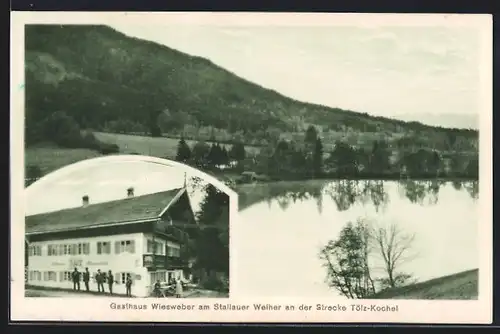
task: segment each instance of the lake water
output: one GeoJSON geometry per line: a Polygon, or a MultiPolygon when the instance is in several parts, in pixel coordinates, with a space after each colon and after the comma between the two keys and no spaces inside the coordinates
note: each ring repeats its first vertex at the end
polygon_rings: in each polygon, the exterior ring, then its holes
{"type": "Polygon", "coordinates": [[[431,181],[344,181],[287,182],[249,186],[241,199],[252,201],[240,213],[242,218],[231,237],[238,250],[231,255],[235,257],[234,267],[239,292],[245,295],[268,297],[342,297],[325,283],[326,271],[318,255],[320,248],[330,240],[335,239],[347,222],[363,218],[375,227],[395,223],[405,233],[414,234],[415,238],[411,250],[412,260],[404,264],[400,269],[413,275],[419,282],[479,267],[477,236],[478,222],[478,183],[474,181],[451,182],[431,181]]]}

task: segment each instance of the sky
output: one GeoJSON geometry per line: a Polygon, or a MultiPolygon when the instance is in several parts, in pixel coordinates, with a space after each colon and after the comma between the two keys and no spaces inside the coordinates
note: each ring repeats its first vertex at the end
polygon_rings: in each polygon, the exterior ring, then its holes
{"type": "MultiPolygon", "coordinates": [[[[126,161],[122,162],[108,162],[75,171],[61,177],[57,177],[42,187],[28,193],[26,201],[26,215],[49,212],[66,208],[82,206],[82,196],[88,195],[90,204],[126,198],[128,188],[133,186],[135,196],[159,192],[182,187],[184,183],[184,170],[148,162],[126,161]]],[[[195,212],[199,210],[199,205],[205,194],[200,190],[194,191],[188,187],[191,205],[195,212]]],[[[193,175],[185,174],[188,180],[193,175]]]]}
{"type": "Polygon", "coordinates": [[[300,26],[284,27],[276,26],[144,25],[119,23],[111,26],[128,35],[157,42],[186,53],[207,58],[216,64],[244,78],[298,100],[388,117],[415,115],[450,114],[466,118],[474,117],[478,114],[479,60],[479,30],[463,27],[428,26],[423,27],[391,26],[374,28],[349,26],[300,26]]]}

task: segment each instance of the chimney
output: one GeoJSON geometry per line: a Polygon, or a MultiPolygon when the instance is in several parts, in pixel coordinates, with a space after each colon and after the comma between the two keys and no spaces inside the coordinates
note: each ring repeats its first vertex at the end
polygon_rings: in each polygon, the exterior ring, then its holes
{"type": "Polygon", "coordinates": [[[89,204],[89,196],[86,195],[82,197],[82,201],[83,207],[87,207],[89,204]]]}
{"type": "Polygon", "coordinates": [[[130,198],[130,197],[134,197],[134,189],[135,188],[131,187],[127,189],[127,197],[130,198]]]}

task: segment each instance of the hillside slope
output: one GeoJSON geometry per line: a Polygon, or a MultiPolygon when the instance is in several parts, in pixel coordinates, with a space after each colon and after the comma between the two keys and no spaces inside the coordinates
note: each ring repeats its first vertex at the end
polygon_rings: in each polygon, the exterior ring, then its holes
{"type": "Polygon", "coordinates": [[[380,299],[443,299],[447,300],[458,299],[477,299],[478,295],[478,269],[458,273],[411,285],[399,288],[386,290],[379,293],[371,298],[380,299]]]}
{"type": "MultiPolygon", "coordinates": [[[[132,122],[124,132],[166,133],[183,131],[197,134],[205,132],[230,138],[241,137],[248,143],[265,143],[270,138],[285,133],[290,135],[303,132],[308,125],[314,124],[322,128],[326,144],[345,134],[355,142],[370,135],[389,138],[393,134],[417,134],[436,145],[445,142],[451,132],[470,141],[478,137],[476,131],[436,128],[413,122],[409,123],[296,101],[242,79],[205,59],[185,54],[159,44],[129,37],[106,26],[76,25],[28,25],[26,29],[26,113],[28,130],[43,120],[54,111],[62,111],[73,118],[81,127],[107,131],[113,121],[132,122]]],[[[32,131],[27,131],[29,141],[32,131]]]]}

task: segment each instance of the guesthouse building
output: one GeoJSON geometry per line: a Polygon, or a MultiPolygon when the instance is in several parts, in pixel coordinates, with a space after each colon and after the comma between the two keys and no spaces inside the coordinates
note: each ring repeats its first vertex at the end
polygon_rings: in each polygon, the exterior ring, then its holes
{"type": "MultiPolygon", "coordinates": [[[[196,224],[186,187],[134,197],[134,188],[128,188],[123,199],[92,204],[89,196],[83,196],[80,207],[33,215],[26,217],[26,226],[27,262],[26,267],[27,285],[60,288],[73,288],[71,273],[76,267],[81,274],[88,268],[90,272],[90,291],[97,291],[96,273],[112,271],[115,283],[113,287],[114,293],[125,294],[127,274],[131,275],[133,283],[132,288],[132,296],[144,297],[149,296],[155,281],[167,282],[174,278],[188,279],[189,266],[183,254],[189,237],[182,226],[192,226],[196,224]]],[[[81,281],[81,290],[86,289],[81,281]]]]}

